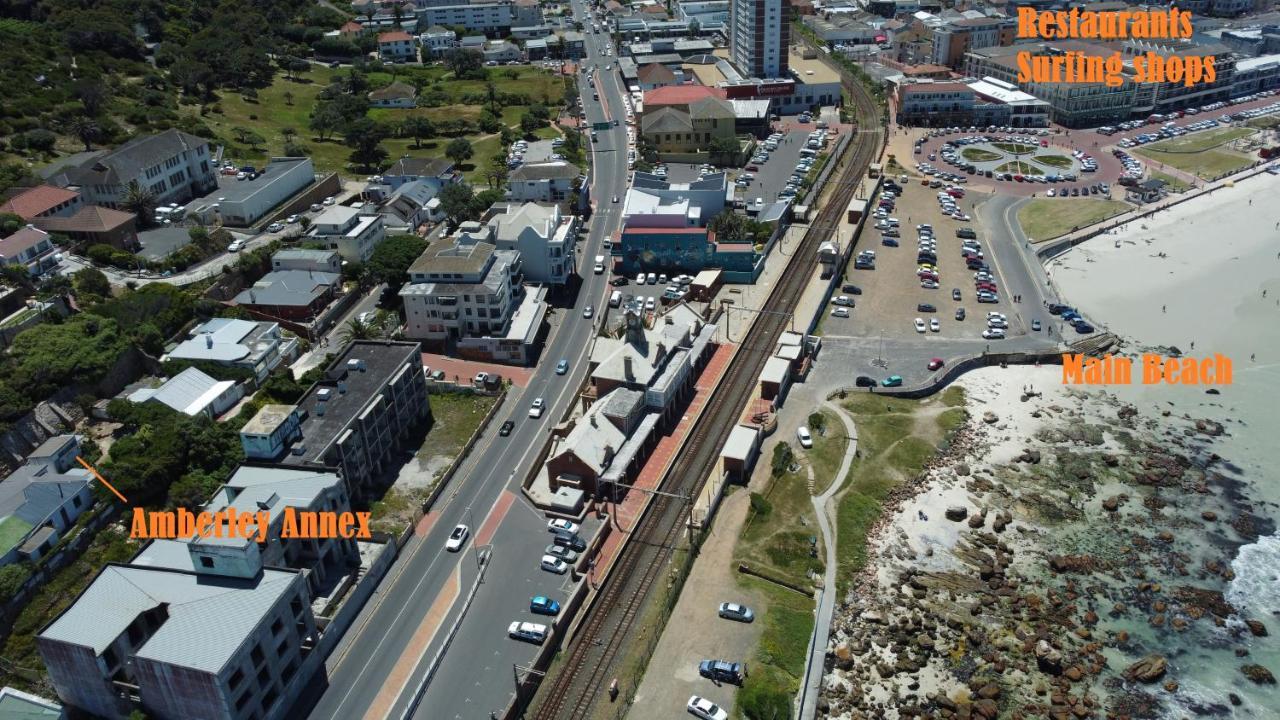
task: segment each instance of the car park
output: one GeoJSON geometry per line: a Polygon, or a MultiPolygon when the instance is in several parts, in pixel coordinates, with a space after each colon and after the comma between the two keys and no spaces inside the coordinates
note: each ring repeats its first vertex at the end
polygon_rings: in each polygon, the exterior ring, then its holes
{"type": "Polygon", "coordinates": [[[521,622],[517,621],[510,624],[508,628],[508,634],[511,638],[525,641],[540,644],[545,640],[547,633],[547,626],[542,624],[527,622],[521,622]]]}
{"type": "Polygon", "coordinates": [[[751,623],[754,619],[754,613],[750,608],[741,604],[732,602],[725,602],[720,604],[718,611],[718,616],[722,618],[740,622],[751,623]]]}
{"type": "Polygon", "coordinates": [[[469,536],[469,527],[463,524],[459,524],[454,528],[446,542],[446,550],[450,552],[456,552],[460,550],[469,536]]]}
{"type": "Polygon", "coordinates": [[[723,682],[740,685],[747,676],[747,670],[745,665],[741,663],[734,663],[722,660],[705,660],[699,663],[699,674],[718,683],[723,682]]]}

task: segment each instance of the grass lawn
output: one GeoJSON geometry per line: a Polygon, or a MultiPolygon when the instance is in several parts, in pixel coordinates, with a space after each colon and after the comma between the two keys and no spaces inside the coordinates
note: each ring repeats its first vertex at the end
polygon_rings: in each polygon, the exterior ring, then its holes
{"type": "Polygon", "coordinates": [[[1129,203],[1108,199],[1075,199],[1067,200],[1042,198],[1033,199],[1018,211],[1018,220],[1029,241],[1040,242],[1054,238],[1078,228],[1082,228],[1131,209],[1129,203]]]}
{"type": "Polygon", "coordinates": [[[1068,157],[1060,155],[1040,155],[1033,157],[1035,161],[1042,164],[1061,169],[1069,169],[1073,167],[1073,160],[1068,157]]]}
{"type": "Polygon", "coordinates": [[[12,632],[0,646],[0,686],[6,685],[52,697],[52,689],[49,684],[44,664],[36,650],[35,635],[48,623],[69,606],[108,562],[127,562],[139,549],[140,543],[129,538],[127,532],[117,525],[109,525],[102,530],[89,545],[81,556],[58,572],[30,601],[14,622],[12,632]],[[40,679],[34,682],[27,678],[27,674],[33,674],[40,679]],[[15,671],[16,667],[27,672],[15,671]]]}
{"type": "Polygon", "coordinates": [[[1223,150],[1207,150],[1193,153],[1177,152],[1164,152],[1154,149],[1154,145],[1138,149],[1136,153],[1164,164],[1196,175],[1204,179],[1212,179],[1236,171],[1249,165],[1253,159],[1237,153],[1223,150]]]}
{"type": "Polygon", "coordinates": [[[1017,154],[1029,154],[1035,152],[1038,148],[1037,146],[1019,143],[996,142],[991,144],[995,147],[1008,153],[1017,154]]]}
{"type": "Polygon", "coordinates": [[[1247,128],[1226,127],[1212,130],[1193,133],[1189,133],[1183,136],[1149,144],[1140,147],[1139,152],[1154,150],[1164,152],[1193,153],[1214,148],[1227,142],[1254,134],[1254,130],[1247,128]]]}
{"type": "Polygon", "coordinates": [[[1280,116],[1271,115],[1252,119],[1245,123],[1250,127],[1265,129],[1280,125],[1280,116]]]}
{"type": "Polygon", "coordinates": [[[810,419],[809,428],[814,438],[814,447],[803,452],[813,467],[815,479],[813,494],[820,495],[827,489],[837,476],[848,445],[847,433],[843,422],[833,413],[828,410],[820,410],[817,414],[821,415],[825,422],[823,434],[814,429],[814,424],[810,419]]]}
{"type": "MultiPolygon", "coordinates": [[[[823,569],[822,556],[812,557],[810,538],[820,534],[811,501],[807,474],[802,467],[798,471],[785,473],[779,477],[774,477],[758,499],[753,494],[753,510],[748,515],[735,548],[735,561],[745,563],[771,576],[801,587],[810,586],[809,571],[820,573],[823,569]]],[[[806,451],[797,447],[796,463],[804,463],[806,451]]]]}
{"type": "Polygon", "coordinates": [[[749,576],[737,575],[737,581],[754,592],[767,597],[767,606],[757,619],[764,627],[753,665],[749,662],[749,674],[734,704],[734,717],[771,717],[766,708],[782,701],[789,707],[803,678],[807,651],[814,624],[813,603],[811,599],[749,576]]]}
{"type": "Polygon", "coordinates": [[[1040,175],[1045,174],[1043,170],[1028,162],[1022,161],[1013,161],[1001,165],[995,168],[995,172],[999,172],[1026,175],[1040,175]]]}
{"type": "Polygon", "coordinates": [[[1170,192],[1181,192],[1188,189],[1190,185],[1181,179],[1167,174],[1152,170],[1149,174],[1151,179],[1158,179],[1166,182],[1166,189],[1170,192]]]}
{"type": "Polygon", "coordinates": [[[839,563],[837,579],[840,596],[844,596],[857,573],[865,566],[867,559],[866,535],[881,514],[883,499],[896,485],[920,472],[926,463],[946,441],[949,433],[964,423],[965,412],[959,405],[963,404],[963,390],[952,388],[943,394],[919,401],[883,397],[871,394],[857,394],[844,402],[844,406],[854,417],[859,436],[859,453],[853,464],[837,507],[837,555],[839,563]]]}
{"type": "Polygon", "coordinates": [[[979,148],[965,148],[961,150],[962,157],[972,162],[984,162],[998,160],[1002,156],[993,152],[979,148]]]}

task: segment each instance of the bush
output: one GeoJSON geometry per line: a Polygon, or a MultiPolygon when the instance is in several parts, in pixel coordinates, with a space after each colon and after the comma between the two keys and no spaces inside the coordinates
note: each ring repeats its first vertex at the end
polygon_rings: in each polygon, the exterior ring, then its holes
{"type": "Polygon", "coordinates": [[[768,499],[758,492],[750,492],[750,506],[753,512],[759,516],[766,516],[772,512],[772,506],[768,499]]]}
{"type": "Polygon", "coordinates": [[[788,720],[792,717],[791,696],[768,679],[761,675],[759,670],[749,676],[737,698],[738,704],[745,716],[751,720],[788,720]]]}
{"type": "Polygon", "coordinates": [[[13,598],[30,577],[32,573],[28,565],[15,563],[0,568],[0,604],[6,603],[13,598]]]}
{"type": "Polygon", "coordinates": [[[794,453],[788,442],[781,442],[774,447],[771,463],[771,472],[774,477],[778,477],[786,473],[794,462],[794,453]]]}
{"type": "Polygon", "coordinates": [[[814,432],[820,434],[825,434],[827,423],[826,415],[820,412],[814,412],[809,415],[808,420],[809,429],[814,432]]]}

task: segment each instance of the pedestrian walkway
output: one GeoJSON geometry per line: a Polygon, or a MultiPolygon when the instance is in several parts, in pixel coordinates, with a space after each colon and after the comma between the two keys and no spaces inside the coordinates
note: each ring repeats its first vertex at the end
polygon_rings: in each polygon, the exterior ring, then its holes
{"type": "Polygon", "coordinates": [[[533,368],[480,361],[465,360],[434,353],[422,353],[422,364],[432,372],[442,369],[445,373],[444,380],[469,385],[477,373],[484,372],[500,375],[519,387],[526,387],[533,374],[533,368]]]}

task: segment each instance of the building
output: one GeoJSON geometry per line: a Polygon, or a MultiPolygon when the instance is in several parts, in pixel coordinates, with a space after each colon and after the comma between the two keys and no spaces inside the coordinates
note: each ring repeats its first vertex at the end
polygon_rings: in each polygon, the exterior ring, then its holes
{"type": "Polygon", "coordinates": [[[586,497],[603,498],[616,502],[625,497],[627,490],[619,486],[631,482],[634,467],[640,467],[655,445],[654,430],[658,425],[662,415],[645,407],[644,391],[618,387],[594,401],[582,416],[573,420],[572,427],[564,437],[554,439],[544,467],[557,506],[572,512],[581,506],[586,497]],[[612,471],[614,476],[610,484],[603,481],[612,471]]]}
{"type": "Polygon", "coordinates": [[[250,371],[256,382],[262,382],[272,370],[285,361],[291,361],[298,352],[297,338],[282,336],[279,325],[275,323],[223,318],[215,318],[191,330],[187,339],[166,354],[161,360],[203,362],[250,371]]]}
{"type": "Polygon", "coordinates": [[[662,415],[661,422],[669,425],[679,420],[678,410],[691,393],[696,369],[700,367],[711,346],[716,326],[705,324],[699,314],[683,302],[678,302],[657,316],[651,327],[646,327],[641,314],[630,309],[623,310],[620,332],[598,337],[592,352],[588,396],[602,398],[620,388],[644,393],[644,406],[662,415]]]}
{"type": "Polygon", "coordinates": [[[286,201],[315,182],[315,170],[311,158],[273,157],[259,173],[249,175],[244,180],[222,185],[215,195],[211,195],[192,205],[189,212],[234,227],[247,227],[258,222],[286,201]]]}
{"type": "Polygon", "coordinates": [[[513,21],[516,26],[530,26],[539,24],[543,21],[543,17],[540,4],[538,0],[514,0],[514,17],[513,21]]]}
{"type": "Polygon", "coordinates": [[[425,181],[417,180],[401,185],[379,205],[378,213],[382,218],[384,227],[388,232],[413,233],[425,222],[442,222],[446,216],[441,209],[435,186],[425,181]]]}
{"type": "Polygon", "coordinates": [[[1015,42],[1017,25],[1015,18],[1001,17],[1000,18],[960,19],[934,29],[932,33],[932,53],[931,62],[958,70],[964,66],[965,56],[970,49],[997,46],[1009,46],[1015,42]]]}
{"type": "Polygon", "coordinates": [[[359,22],[353,21],[348,21],[339,28],[338,33],[340,37],[349,40],[353,40],[361,35],[365,32],[364,28],[359,22]]]}
{"type": "Polygon", "coordinates": [[[650,173],[636,172],[623,205],[623,227],[702,227],[731,203],[732,193],[724,173],[715,173],[688,183],[671,182],[650,173]]]}
{"type": "Polygon", "coordinates": [[[419,42],[424,56],[434,59],[439,58],[457,46],[457,34],[452,30],[439,26],[435,24],[419,35],[419,42]]]}
{"type": "Polygon", "coordinates": [[[756,78],[789,78],[788,52],[789,41],[788,9],[783,0],[730,0],[730,9],[728,33],[731,60],[743,74],[756,78]]]}
{"type": "Polygon", "coordinates": [[[215,418],[237,403],[243,396],[243,388],[235,381],[218,381],[194,367],[190,367],[156,387],[139,389],[127,397],[133,403],[155,402],[192,417],[203,415],[209,418],[215,418]]]}
{"type": "Polygon", "coordinates": [[[723,29],[729,19],[729,0],[684,0],[676,3],[676,14],[678,19],[697,29],[697,34],[708,33],[723,29]]]}
{"type": "Polygon", "coordinates": [[[19,216],[25,222],[31,222],[37,218],[60,217],[70,217],[83,207],[79,192],[46,184],[42,184],[22,191],[0,204],[0,214],[13,214],[19,216]]]}
{"type": "Polygon", "coordinates": [[[567,59],[580,59],[586,56],[585,43],[585,37],[583,33],[571,30],[567,30],[557,34],[560,41],[560,57],[567,59]]]}
{"type": "Polygon", "coordinates": [[[580,169],[575,165],[566,161],[553,161],[551,162],[522,164],[508,173],[507,199],[515,201],[561,202],[569,199],[573,191],[574,184],[582,175],[580,169]]]}
{"type": "Polygon", "coordinates": [[[308,235],[309,240],[327,245],[329,249],[337,251],[345,261],[356,263],[362,263],[368,260],[374,249],[386,237],[381,216],[374,214],[364,214],[361,210],[343,205],[331,205],[313,219],[308,235]]]}
{"type": "Polygon", "coordinates": [[[380,181],[366,188],[366,193],[375,199],[383,199],[403,184],[418,181],[428,183],[437,194],[446,184],[461,181],[461,174],[455,171],[452,161],[441,158],[418,158],[405,156],[398,160],[380,176],[380,181]]]}
{"type": "Polygon", "coordinates": [[[385,32],[378,35],[378,51],[380,59],[390,62],[408,62],[417,60],[417,48],[413,36],[402,30],[394,30],[390,32],[385,32]]]}
{"type": "Polygon", "coordinates": [[[433,5],[422,9],[418,14],[419,22],[429,26],[462,27],[469,31],[480,32],[496,36],[509,34],[511,28],[537,24],[537,22],[516,22],[516,4],[511,0],[498,0],[494,2],[457,2],[453,4],[433,5]]]}
{"type": "Polygon", "coordinates": [[[265,567],[256,543],[153,541],[128,564],[110,563],[100,570],[77,600],[39,632],[35,642],[61,701],[95,717],[124,720],[135,708],[156,719],[201,718],[282,720],[307,684],[322,659],[315,651],[319,636],[303,571],[265,567]]]}
{"type": "Polygon", "coordinates": [[[321,272],[310,270],[281,270],[268,273],[248,288],[236,295],[234,302],[259,317],[305,323],[313,322],[335,298],[341,285],[341,275],[337,273],[321,272]]]}
{"type": "Polygon", "coordinates": [[[1158,179],[1148,179],[1136,185],[1126,187],[1126,200],[1133,203],[1146,204],[1157,202],[1165,196],[1165,181],[1158,179]]]}
{"type": "Polygon", "coordinates": [[[1276,88],[1280,88],[1280,54],[1270,54],[1237,60],[1230,93],[1232,97],[1238,97],[1276,88]]]}
{"type": "Polygon", "coordinates": [[[207,141],[185,132],[171,129],[158,134],[137,137],[116,149],[89,160],[81,165],[62,168],[48,179],[60,187],[78,190],[85,204],[103,205],[119,209],[132,183],[151,192],[157,205],[186,202],[214,191],[218,185],[207,141]]]}
{"type": "Polygon", "coordinates": [[[685,111],[671,105],[654,110],[647,108],[641,118],[641,134],[649,145],[655,149],[661,158],[665,155],[708,152],[717,141],[737,144],[736,129],[736,115],[732,103],[719,97],[709,96],[689,103],[685,111]]]}
{"type": "Polygon", "coordinates": [[[325,371],[324,377],[310,388],[296,406],[265,406],[241,431],[241,441],[247,457],[253,460],[264,460],[295,467],[336,469],[346,483],[351,498],[363,498],[381,472],[400,465],[397,456],[403,440],[430,416],[420,345],[416,342],[356,341],[346,345],[325,371]]]}
{"type": "Polygon", "coordinates": [[[638,68],[637,74],[640,91],[647,91],[662,87],[679,84],[676,73],[666,66],[655,63],[651,63],[638,68]]]}
{"type": "Polygon", "coordinates": [[[502,40],[488,42],[482,52],[485,61],[505,64],[511,62],[517,62],[522,59],[522,54],[519,48],[514,44],[510,42],[502,40]]]}
{"type": "Polygon", "coordinates": [[[416,97],[417,91],[413,86],[403,82],[395,81],[388,85],[368,93],[369,102],[372,107],[389,108],[412,108],[416,106],[416,97]]]}
{"type": "Polygon", "coordinates": [[[69,217],[59,216],[47,216],[36,218],[33,224],[48,233],[64,235],[79,245],[107,244],[120,249],[132,251],[139,247],[136,229],[136,216],[131,213],[100,206],[82,206],[75,214],[69,217]]]}
{"type": "Polygon", "coordinates": [[[22,561],[33,562],[47,554],[57,543],[60,538],[94,502],[91,486],[92,474],[75,460],[80,454],[80,439],[74,435],[58,435],[48,439],[27,457],[24,463],[0,484],[0,567],[22,561]]]}
{"type": "Polygon", "coordinates": [[[56,248],[48,233],[30,224],[14,233],[0,240],[0,265],[16,265],[26,269],[29,275],[33,277],[41,276],[47,271],[57,267],[58,262],[54,257],[56,248]]]}
{"type": "Polygon", "coordinates": [[[294,270],[322,272],[336,274],[341,272],[341,258],[335,251],[325,250],[295,249],[278,250],[272,257],[272,271],[294,270]]]}
{"type": "Polygon", "coordinates": [[[519,254],[524,281],[549,285],[566,285],[576,273],[576,245],[578,222],[577,216],[562,215],[558,205],[544,205],[528,202],[495,205],[487,219],[492,241],[499,251],[515,251],[519,254]]]}
{"type": "Polygon", "coordinates": [[[0,720],[62,720],[67,716],[61,706],[46,699],[5,686],[0,688],[0,720]]]}

